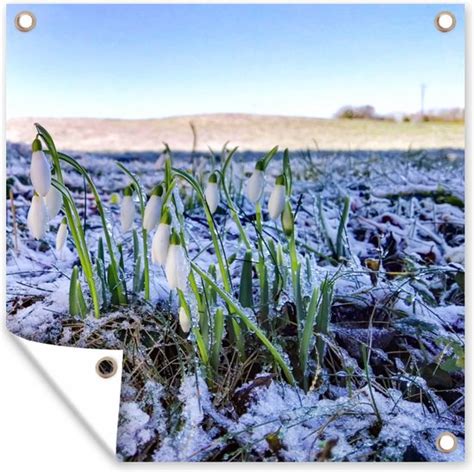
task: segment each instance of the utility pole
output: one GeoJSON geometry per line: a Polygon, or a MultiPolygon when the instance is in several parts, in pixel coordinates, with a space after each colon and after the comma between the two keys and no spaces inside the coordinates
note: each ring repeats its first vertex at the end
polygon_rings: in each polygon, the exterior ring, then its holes
{"type": "Polygon", "coordinates": [[[425,120],[424,119],[425,112],[424,109],[425,95],[426,85],[422,83],[421,86],[421,106],[420,113],[421,121],[425,120]]]}

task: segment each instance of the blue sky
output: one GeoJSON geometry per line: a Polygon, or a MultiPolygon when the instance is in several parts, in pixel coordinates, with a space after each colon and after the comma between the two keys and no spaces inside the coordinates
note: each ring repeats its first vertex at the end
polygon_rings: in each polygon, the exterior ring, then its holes
{"type": "Polygon", "coordinates": [[[464,7],[459,5],[129,5],[9,5],[7,11],[7,117],[28,116],[142,118],[204,113],[235,112],[330,117],[340,106],[372,104],[380,112],[414,112],[420,108],[420,84],[426,83],[426,109],[464,106],[464,7]],[[22,10],[31,10],[39,20],[36,29],[28,33],[18,32],[13,25],[15,14],[22,10]],[[440,33],[433,26],[434,17],[440,10],[450,10],[457,16],[457,28],[449,33],[440,33]]]}

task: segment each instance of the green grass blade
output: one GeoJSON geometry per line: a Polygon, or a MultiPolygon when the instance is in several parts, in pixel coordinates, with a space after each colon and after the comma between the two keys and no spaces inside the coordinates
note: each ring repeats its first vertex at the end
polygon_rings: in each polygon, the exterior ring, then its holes
{"type": "MultiPolygon", "coordinates": [[[[334,282],[326,278],[321,284],[320,288],[321,294],[321,300],[316,321],[316,328],[317,332],[326,335],[328,334],[329,325],[333,295],[333,290],[334,282]]],[[[322,338],[318,337],[317,342],[317,347],[320,363],[322,364],[324,356],[326,344],[322,338]]]]}
{"type": "Polygon", "coordinates": [[[308,355],[313,334],[314,323],[316,316],[318,306],[319,290],[316,286],[313,290],[309,305],[307,310],[302,337],[301,339],[299,356],[300,360],[300,368],[303,376],[303,380],[305,384],[305,390],[306,388],[306,372],[308,355]]]}
{"type": "Polygon", "coordinates": [[[278,146],[276,146],[270,150],[262,159],[264,164],[263,165],[264,170],[265,170],[278,151],[278,146]]]}
{"type": "Polygon", "coordinates": [[[95,264],[96,273],[98,278],[100,282],[101,291],[102,307],[106,307],[107,303],[107,296],[108,290],[105,270],[105,266],[103,260],[99,257],[98,257],[95,264]]]}
{"type": "Polygon", "coordinates": [[[140,248],[138,239],[138,235],[136,229],[133,229],[132,237],[133,243],[133,250],[134,262],[136,265],[137,260],[140,255],[140,248]]]}
{"type": "Polygon", "coordinates": [[[192,262],[191,263],[193,270],[209,284],[213,286],[219,295],[233,311],[235,314],[250,331],[254,333],[260,341],[267,349],[272,356],[277,365],[280,367],[285,377],[290,384],[295,384],[295,380],[291,368],[289,367],[279,351],[271,342],[257,325],[250,320],[231,294],[224,290],[211,279],[206,272],[199,268],[196,263],[192,262]]]}
{"type": "MultiPolygon", "coordinates": [[[[109,254],[110,261],[112,266],[112,270],[117,271],[117,278],[119,278],[118,272],[118,268],[114,252],[113,242],[108,228],[108,224],[104,207],[99,193],[92,179],[85,168],[81,165],[73,158],[64,153],[57,153],[59,159],[73,167],[77,172],[85,178],[94,196],[98,212],[101,219],[102,228],[104,233],[109,254]]],[[[124,282],[122,282],[123,286],[121,286],[117,289],[119,294],[120,304],[127,305],[127,300],[125,292],[124,282]]]]}
{"type": "Polygon", "coordinates": [[[340,260],[346,256],[345,242],[344,240],[347,222],[349,213],[350,203],[350,197],[346,196],[344,200],[344,205],[341,217],[338,228],[336,242],[336,254],[337,260],[340,260]]]}
{"type": "Polygon", "coordinates": [[[252,251],[246,251],[242,265],[239,293],[239,301],[242,306],[245,307],[253,308],[252,280],[252,251]]]}
{"type": "Polygon", "coordinates": [[[79,279],[79,268],[76,266],[74,266],[71,276],[70,282],[69,295],[69,311],[71,315],[75,317],[78,316],[84,318],[87,312],[87,305],[86,305],[79,279]]]}
{"type": "Polygon", "coordinates": [[[213,335],[213,344],[211,354],[211,366],[216,373],[218,368],[222,347],[222,340],[224,332],[224,313],[221,307],[216,310],[214,320],[213,335]]]}

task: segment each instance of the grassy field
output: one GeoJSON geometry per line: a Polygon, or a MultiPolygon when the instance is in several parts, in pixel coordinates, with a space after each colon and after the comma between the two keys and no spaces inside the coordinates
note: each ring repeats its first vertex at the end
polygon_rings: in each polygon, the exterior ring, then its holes
{"type": "Polygon", "coordinates": [[[175,117],[159,119],[133,120],[79,118],[18,118],[7,120],[7,141],[31,143],[33,137],[31,131],[33,122],[40,121],[52,132],[61,148],[82,151],[147,151],[160,149],[163,142],[167,142],[173,150],[190,151],[193,146],[193,134],[190,123],[194,124],[196,135],[195,149],[204,151],[209,147],[219,150],[227,140],[231,146],[238,145],[241,150],[266,151],[278,143],[281,149],[287,147],[291,150],[317,147],[326,150],[395,150],[449,148],[464,148],[464,123],[400,123],[365,120],[341,120],[295,117],[231,114],[175,117]]]}

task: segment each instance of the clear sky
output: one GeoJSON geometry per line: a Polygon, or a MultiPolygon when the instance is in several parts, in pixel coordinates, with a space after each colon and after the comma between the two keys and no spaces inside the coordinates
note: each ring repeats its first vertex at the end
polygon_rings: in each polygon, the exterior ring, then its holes
{"type": "Polygon", "coordinates": [[[378,112],[414,112],[420,109],[420,84],[426,83],[426,108],[464,107],[464,7],[459,5],[123,5],[8,5],[7,14],[7,117],[25,116],[142,118],[204,113],[235,112],[329,117],[342,105],[373,105],[378,112]],[[29,33],[18,32],[13,25],[15,14],[22,10],[31,10],[37,16],[38,26],[29,33]],[[434,17],[440,10],[450,10],[457,16],[457,28],[449,33],[440,33],[434,27],[434,17]]]}

